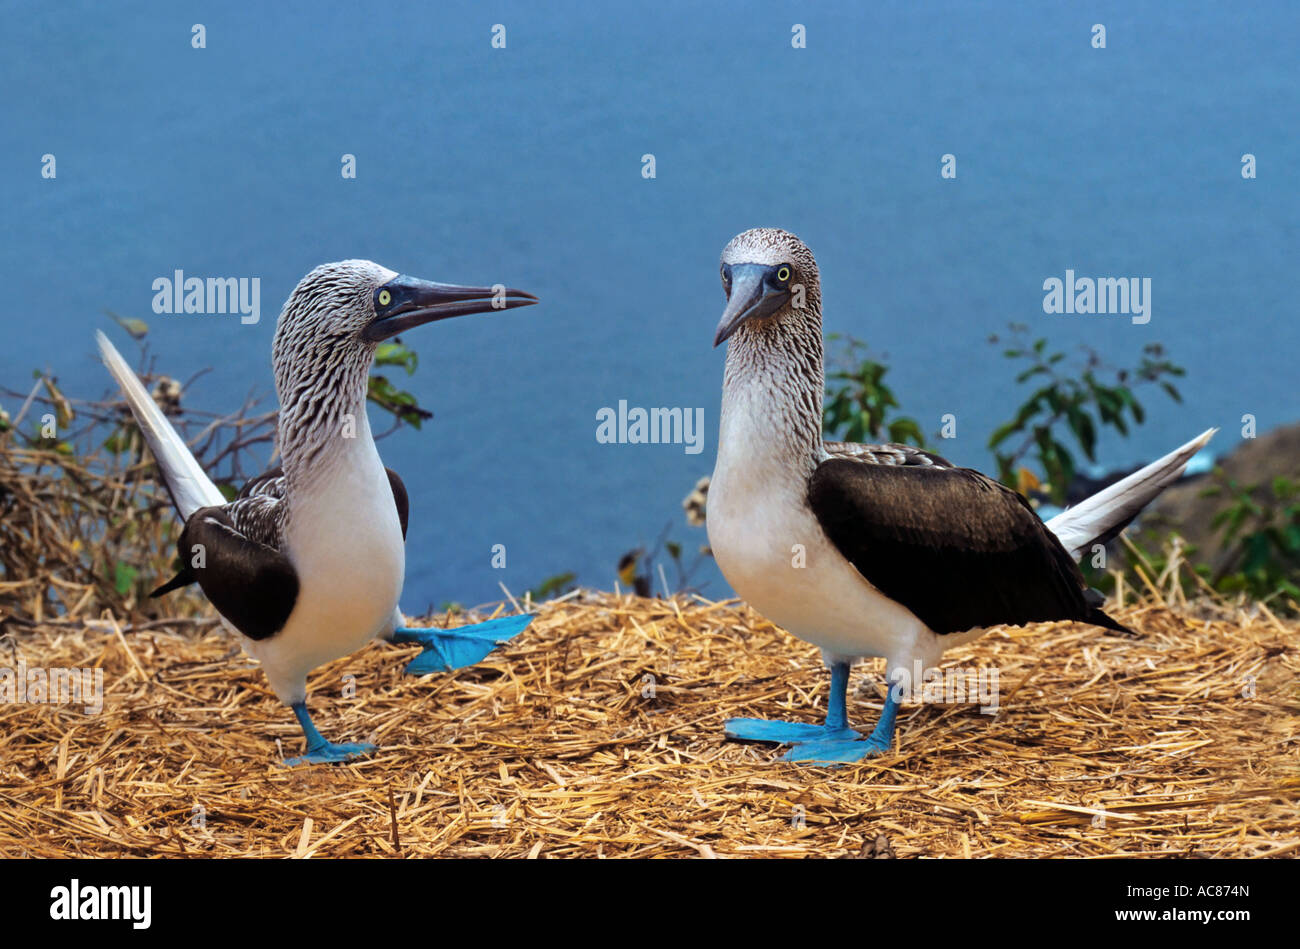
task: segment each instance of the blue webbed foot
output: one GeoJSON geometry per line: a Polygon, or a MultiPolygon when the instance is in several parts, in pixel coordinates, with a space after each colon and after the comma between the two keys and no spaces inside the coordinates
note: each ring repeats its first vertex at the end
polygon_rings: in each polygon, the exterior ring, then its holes
{"type": "Polygon", "coordinates": [[[831,765],[857,762],[869,757],[886,753],[890,750],[890,742],[880,740],[873,736],[865,739],[853,740],[835,740],[813,741],[796,744],[783,756],[783,760],[796,763],[815,764],[819,763],[831,765]]]}
{"type": "Polygon", "coordinates": [[[726,737],[735,740],[780,743],[796,743],[848,741],[860,738],[862,734],[848,727],[838,728],[826,725],[747,718],[728,719],[723,725],[726,737]]]}
{"type": "Polygon", "coordinates": [[[891,750],[899,705],[891,691],[885,701],[880,720],[876,727],[868,737],[848,740],[829,740],[813,741],[796,744],[783,756],[783,760],[799,763],[836,765],[857,762],[872,756],[885,754],[891,750]]]}
{"type": "Polygon", "coordinates": [[[452,670],[475,664],[483,659],[495,648],[522,632],[534,618],[531,613],[499,618],[468,626],[451,629],[400,627],[394,630],[392,637],[394,643],[418,642],[425,650],[406,666],[405,673],[416,675],[452,670]]]}
{"type": "Polygon", "coordinates": [[[286,767],[294,767],[305,764],[321,764],[342,762],[362,756],[377,750],[375,745],[368,743],[347,743],[339,744],[326,741],[323,745],[308,749],[302,756],[284,760],[286,767]]]}
{"type": "Polygon", "coordinates": [[[884,754],[891,749],[898,705],[892,691],[886,699],[880,721],[869,737],[864,738],[861,733],[847,726],[846,699],[849,663],[837,663],[831,666],[831,684],[826,723],[822,725],[753,719],[730,719],[724,725],[727,738],[751,741],[773,742],[793,745],[782,758],[786,761],[801,763],[842,764],[855,762],[872,755],[884,754]]]}
{"type": "Polygon", "coordinates": [[[303,701],[292,703],[291,708],[303,730],[307,743],[306,751],[302,756],[284,760],[284,764],[289,767],[293,767],[304,764],[319,764],[343,762],[376,751],[376,746],[369,743],[355,743],[337,744],[326,740],[316,728],[303,701]]]}

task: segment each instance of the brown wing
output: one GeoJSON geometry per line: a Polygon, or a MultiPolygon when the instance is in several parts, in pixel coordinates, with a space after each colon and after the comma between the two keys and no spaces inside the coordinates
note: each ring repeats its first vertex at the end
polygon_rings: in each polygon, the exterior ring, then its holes
{"type": "Polygon", "coordinates": [[[403,483],[399,476],[391,469],[386,469],[397,510],[404,540],[407,532],[409,513],[409,502],[407,493],[403,483]]]}
{"type": "MultiPolygon", "coordinates": [[[[225,505],[200,509],[190,516],[178,544],[182,569],[170,580],[149,594],[155,598],[196,581],[219,612],[243,633],[254,639],[266,638],[281,628],[296,600],[298,582],[290,562],[281,554],[279,506],[285,497],[286,481],[282,468],[277,466],[245,484],[234,501],[225,505]],[[222,569],[206,572],[194,566],[195,545],[203,545],[205,558],[214,552],[222,569]]],[[[386,469],[404,539],[408,528],[409,500],[402,480],[392,469],[386,469]]]]}
{"type": "Polygon", "coordinates": [[[268,638],[283,628],[296,602],[299,586],[295,570],[287,557],[273,547],[250,538],[236,527],[227,506],[202,508],[192,514],[182,533],[179,548],[184,568],[172,583],[197,581],[209,600],[222,616],[249,638],[257,640],[268,638]]]}
{"type": "Polygon", "coordinates": [[[946,634],[988,626],[1054,620],[1078,620],[1124,630],[1087,600],[1085,583],[1074,561],[1020,495],[973,470],[920,464],[883,464],[847,457],[834,457],[819,464],[810,482],[808,502],[833,544],[878,590],[909,609],[935,633],[946,634]]]}

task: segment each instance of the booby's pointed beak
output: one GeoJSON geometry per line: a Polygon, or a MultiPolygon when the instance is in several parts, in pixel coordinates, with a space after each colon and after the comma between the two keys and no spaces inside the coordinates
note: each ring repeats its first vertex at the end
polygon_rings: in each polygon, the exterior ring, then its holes
{"type": "Polygon", "coordinates": [[[773,275],[777,268],[754,264],[737,264],[730,268],[731,290],[726,307],[717,328],[713,345],[717,347],[731,336],[743,322],[752,318],[767,316],[774,312],[790,299],[790,290],[776,285],[773,275]]]}
{"type": "Polygon", "coordinates": [[[539,302],[533,294],[499,285],[492,287],[475,287],[436,283],[402,275],[374,290],[373,302],[376,316],[362,331],[363,338],[370,342],[380,342],[416,326],[430,322],[462,315],[527,306],[539,302]]]}

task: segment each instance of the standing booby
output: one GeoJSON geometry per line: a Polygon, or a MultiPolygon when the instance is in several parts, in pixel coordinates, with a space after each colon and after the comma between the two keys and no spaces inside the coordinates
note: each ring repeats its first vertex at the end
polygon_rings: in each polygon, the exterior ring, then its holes
{"type": "Polygon", "coordinates": [[[988,626],[1068,619],[1128,632],[1100,609],[1100,596],[1087,589],[1074,558],[1093,543],[1111,539],[1181,471],[1214,432],[1210,431],[1044,524],[1021,495],[976,471],[955,466],[934,453],[904,446],[823,442],[824,375],[819,274],[812,253],[797,237],[783,230],[759,227],[736,236],[722,252],[721,278],[727,301],[713,344],[727,343],[718,453],[708,495],[707,530],[716,561],[735,592],[772,621],[821,648],[832,677],[825,725],[734,718],[724,725],[729,738],[794,744],[786,761],[849,762],[886,751],[892,743],[902,681],[918,660],[924,670],[936,665],[945,649],[980,635],[988,626]],[[890,687],[878,725],[867,738],[847,726],[846,693],[851,662],[867,656],[887,658],[890,687]]]}
{"type": "Polygon", "coordinates": [[[280,406],[277,440],[282,466],[248,482],[233,501],[227,501],[111,343],[99,332],[100,355],[119,385],[161,471],[163,481],[184,524],[179,544],[182,571],[153,596],[197,582],[228,628],[238,634],[247,652],[259,660],[276,695],[293,709],[307,739],[306,754],[285,764],[338,762],[375,749],[370,743],[335,744],[324,739],[312,722],[305,705],[307,673],[318,666],[351,653],[375,637],[425,646],[406,671],[417,674],[472,664],[526,627],[532,616],[512,616],[454,630],[409,628],[397,606],[403,583],[408,501],[401,479],[382,464],[367,420],[366,403],[369,372],[377,344],[411,328],[448,317],[532,305],[538,299],[520,290],[440,284],[404,276],[369,261],[352,260],[318,266],[301,280],[279,314],[271,356],[280,406]]]}

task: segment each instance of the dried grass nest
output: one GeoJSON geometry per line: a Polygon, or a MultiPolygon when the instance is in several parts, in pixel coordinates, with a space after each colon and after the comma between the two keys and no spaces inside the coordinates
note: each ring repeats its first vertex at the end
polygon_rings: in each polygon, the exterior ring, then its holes
{"type": "MultiPolygon", "coordinates": [[[[280,759],[301,749],[301,733],[256,666],[211,622],[182,619],[123,630],[116,621],[43,623],[0,639],[0,666],[103,667],[106,703],[99,715],[55,705],[0,704],[0,856],[573,857],[1293,856],[1300,853],[1299,623],[1213,601],[1170,607],[1152,600],[1117,611],[1142,636],[1134,640],[1075,623],[999,629],[947,655],[946,665],[998,667],[1002,707],[991,717],[972,705],[905,704],[893,753],[837,769],[784,764],[777,748],[724,741],[721,723],[734,714],[821,720],[829,682],[816,651],[734,601],[668,600],[581,591],[536,607],[538,618],[525,633],[474,668],[414,679],[401,671],[414,648],[376,644],[316,671],[309,700],[323,733],[338,741],[373,740],[382,750],[348,765],[286,769],[280,759]]],[[[870,725],[882,705],[883,662],[856,666],[850,689],[850,720],[870,725]]]]}

